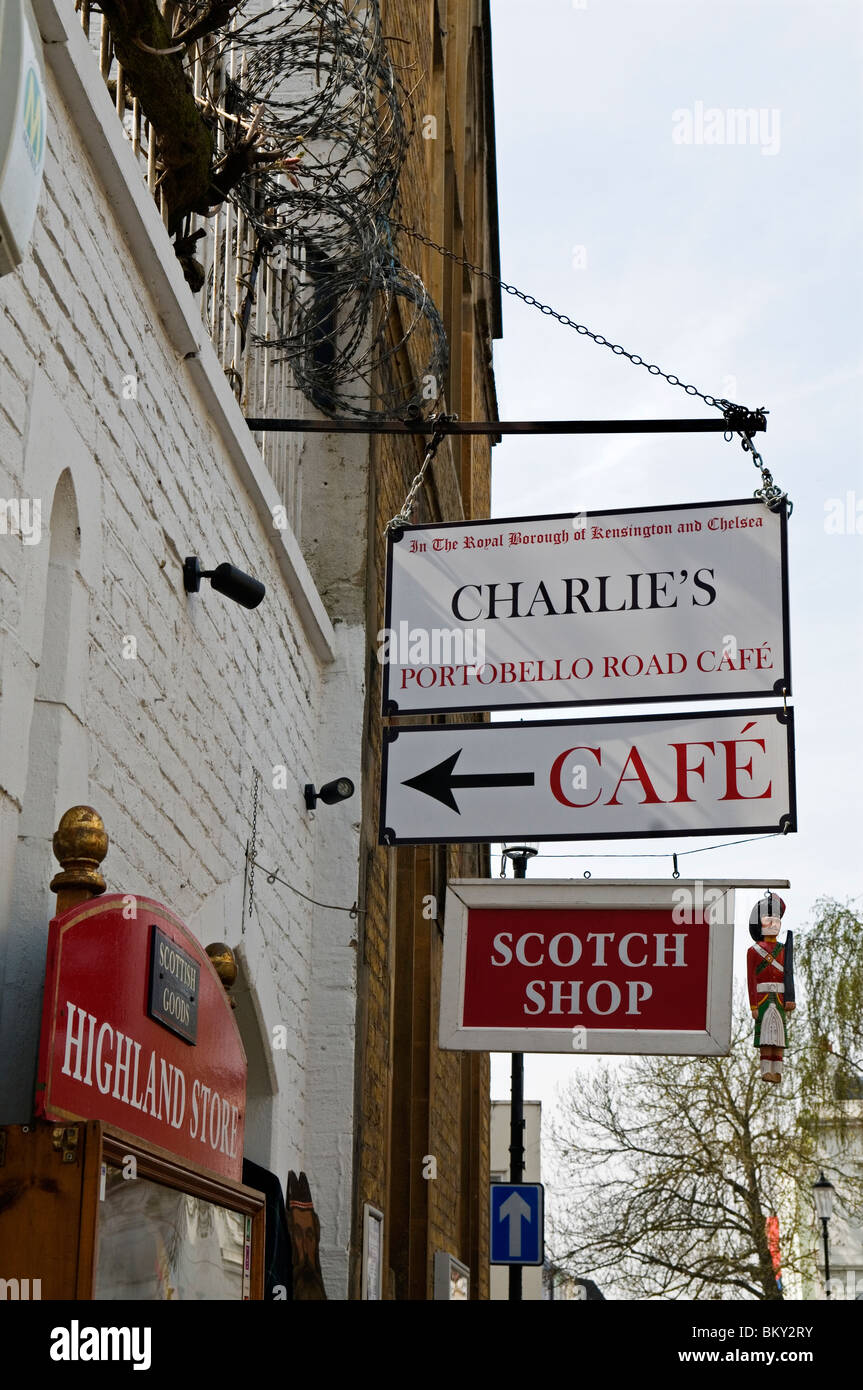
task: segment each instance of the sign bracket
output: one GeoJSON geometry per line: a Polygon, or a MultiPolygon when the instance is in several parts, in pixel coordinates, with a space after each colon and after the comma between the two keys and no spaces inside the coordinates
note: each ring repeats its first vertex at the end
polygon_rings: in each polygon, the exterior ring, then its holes
{"type": "Polygon", "coordinates": [[[288,432],[387,435],[419,435],[439,433],[458,437],[481,435],[617,434],[624,433],[712,433],[743,432],[750,434],[766,432],[766,413],[741,410],[718,417],[682,419],[678,418],[603,420],[477,421],[471,420],[419,418],[403,420],[317,419],[270,417],[246,417],[246,424],[252,432],[288,432]]]}

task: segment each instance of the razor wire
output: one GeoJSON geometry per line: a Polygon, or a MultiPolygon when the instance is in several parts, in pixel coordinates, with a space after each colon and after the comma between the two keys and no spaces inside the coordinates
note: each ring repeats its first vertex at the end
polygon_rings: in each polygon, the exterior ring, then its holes
{"type": "MultiPolygon", "coordinates": [[[[422,280],[399,261],[392,242],[391,221],[397,208],[399,180],[413,129],[413,105],[399,65],[390,58],[391,37],[382,33],[379,0],[280,0],[249,0],[236,9],[229,24],[208,37],[202,54],[206,77],[199,85],[201,114],[224,133],[224,159],[254,141],[255,162],[226,195],[256,232],[256,266],[264,256],[287,279],[286,311],[267,336],[253,341],[287,363],[298,388],[321,412],[333,416],[349,413],[369,419],[403,418],[433,408],[441,396],[448,366],[448,346],[442,318],[422,280]]],[[[254,274],[249,274],[249,296],[255,294],[254,274]]]]}

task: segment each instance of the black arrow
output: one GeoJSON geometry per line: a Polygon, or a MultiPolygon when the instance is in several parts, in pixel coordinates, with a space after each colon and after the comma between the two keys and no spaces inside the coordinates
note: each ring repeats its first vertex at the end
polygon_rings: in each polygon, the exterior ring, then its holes
{"type": "Polygon", "coordinates": [[[453,770],[462,750],[460,749],[434,767],[410,779],[406,779],[402,784],[413,788],[439,801],[460,815],[459,808],[454,798],[452,789],[456,787],[481,787],[534,786],[534,773],[486,773],[454,775],[453,770]]]}

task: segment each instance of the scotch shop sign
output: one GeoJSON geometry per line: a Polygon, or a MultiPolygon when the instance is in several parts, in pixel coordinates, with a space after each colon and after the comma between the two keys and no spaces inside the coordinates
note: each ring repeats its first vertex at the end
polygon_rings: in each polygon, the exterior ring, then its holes
{"type": "Polygon", "coordinates": [[[447,889],[440,1020],[440,1046],[460,1050],[724,1056],[728,1051],[731,1033],[735,887],[760,887],[762,881],[707,880],[546,881],[528,880],[451,880],[447,889]]]}
{"type": "Polygon", "coordinates": [[[385,715],[696,699],[734,699],[791,693],[788,625],[786,511],[771,512],[758,498],[744,500],[406,527],[388,538],[386,627],[379,637],[379,653],[384,666],[383,707],[385,715]]]}

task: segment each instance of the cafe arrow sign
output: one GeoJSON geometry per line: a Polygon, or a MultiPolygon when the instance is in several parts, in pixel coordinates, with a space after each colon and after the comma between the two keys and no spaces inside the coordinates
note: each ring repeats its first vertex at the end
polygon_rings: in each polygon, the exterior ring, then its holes
{"type": "Polygon", "coordinates": [[[383,844],[531,840],[605,839],[796,830],[793,749],[793,710],[763,708],[728,712],[600,719],[395,728],[385,729],[379,842],[383,844]]]}
{"type": "Polygon", "coordinates": [[[377,652],[383,665],[383,710],[386,715],[701,699],[719,700],[791,693],[787,592],[786,511],[770,511],[760,499],[412,526],[389,533],[386,617],[377,652]]]}

